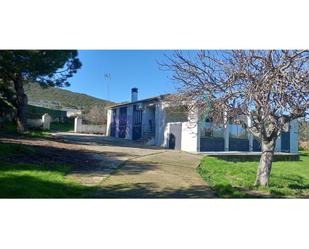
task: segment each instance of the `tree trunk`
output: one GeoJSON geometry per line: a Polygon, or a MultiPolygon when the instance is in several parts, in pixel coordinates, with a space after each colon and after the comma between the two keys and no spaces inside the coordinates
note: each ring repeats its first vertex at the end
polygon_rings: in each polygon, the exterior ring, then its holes
{"type": "Polygon", "coordinates": [[[257,172],[257,178],[256,176],[255,186],[268,186],[271,170],[274,152],[275,145],[275,141],[263,141],[261,142],[262,152],[257,172]]]}
{"type": "Polygon", "coordinates": [[[22,79],[21,77],[17,77],[17,78],[14,82],[14,86],[16,93],[16,98],[17,96],[16,103],[16,118],[17,132],[20,133],[21,133],[27,130],[27,104],[28,100],[26,95],[24,91],[22,79]]]}

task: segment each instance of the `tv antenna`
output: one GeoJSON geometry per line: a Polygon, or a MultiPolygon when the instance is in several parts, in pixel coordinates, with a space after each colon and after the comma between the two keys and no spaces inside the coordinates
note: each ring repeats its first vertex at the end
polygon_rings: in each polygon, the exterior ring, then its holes
{"type": "Polygon", "coordinates": [[[106,79],[107,85],[106,83],[107,87],[107,100],[110,100],[109,86],[109,82],[111,79],[111,74],[109,73],[105,73],[104,76],[105,81],[106,79]]]}

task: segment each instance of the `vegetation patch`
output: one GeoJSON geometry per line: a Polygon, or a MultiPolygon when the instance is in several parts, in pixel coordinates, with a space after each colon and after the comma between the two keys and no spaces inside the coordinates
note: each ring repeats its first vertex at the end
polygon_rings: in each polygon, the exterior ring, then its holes
{"type": "Polygon", "coordinates": [[[14,164],[1,162],[0,171],[0,198],[83,198],[93,196],[97,189],[94,187],[84,186],[65,178],[65,175],[71,171],[70,167],[63,165],[53,165],[53,166],[30,164],[14,164]]]}
{"type": "Polygon", "coordinates": [[[257,170],[258,162],[249,162],[244,161],[234,162],[222,160],[212,157],[207,156],[202,159],[198,172],[202,177],[216,193],[219,198],[250,198],[269,197],[280,198],[284,197],[299,198],[309,197],[309,151],[301,152],[300,161],[278,161],[273,163],[269,186],[270,187],[254,187],[254,183],[257,170]]]}
{"type": "Polygon", "coordinates": [[[74,120],[68,120],[67,122],[63,123],[53,122],[50,127],[51,131],[67,132],[74,131],[74,120]]]}
{"type": "Polygon", "coordinates": [[[31,147],[20,144],[4,144],[0,143],[0,157],[5,156],[16,155],[25,154],[29,155],[33,153],[34,153],[34,149],[31,148],[31,147]]]}

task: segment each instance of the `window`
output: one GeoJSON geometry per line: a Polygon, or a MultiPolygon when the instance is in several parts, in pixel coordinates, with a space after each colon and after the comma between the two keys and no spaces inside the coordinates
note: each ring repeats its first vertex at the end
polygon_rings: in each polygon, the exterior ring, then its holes
{"type": "Polygon", "coordinates": [[[229,134],[230,138],[234,138],[245,139],[248,137],[247,131],[239,125],[234,124],[230,124],[229,127],[229,134]]]}
{"type": "Polygon", "coordinates": [[[201,132],[201,136],[202,138],[213,137],[224,137],[224,129],[223,125],[216,124],[212,122],[209,122],[211,119],[206,118],[204,123],[202,125],[201,132]]]}

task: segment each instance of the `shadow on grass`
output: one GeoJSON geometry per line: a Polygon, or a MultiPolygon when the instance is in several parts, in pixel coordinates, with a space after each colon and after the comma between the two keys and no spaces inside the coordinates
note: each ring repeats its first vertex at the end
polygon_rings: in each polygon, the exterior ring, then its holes
{"type": "MultiPolygon", "coordinates": [[[[118,149],[114,151],[94,151],[82,149],[81,147],[73,146],[75,143],[79,144],[78,142],[72,141],[72,149],[67,145],[58,140],[46,143],[47,138],[41,139],[28,139],[30,144],[20,144],[17,142],[22,141],[17,137],[12,137],[3,137],[1,142],[0,140],[0,160],[12,163],[37,164],[41,165],[46,164],[64,164],[72,166],[72,171],[82,174],[87,174],[100,173],[104,174],[116,168],[120,164],[124,162],[127,158],[132,157],[132,152],[122,151],[118,149]],[[32,145],[31,141],[34,141],[32,145]]],[[[148,170],[152,170],[158,166],[154,163],[140,161],[123,173],[130,174],[139,174],[148,170]]],[[[118,146],[118,143],[123,143],[122,139],[114,144],[113,143],[113,139],[109,140],[106,144],[111,144],[108,146],[118,146]]],[[[101,137],[93,137],[89,137],[99,141],[101,137]]],[[[104,139],[101,143],[105,144],[104,139]]]]}
{"type": "Polygon", "coordinates": [[[48,181],[40,179],[36,177],[28,176],[24,175],[22,176],[10,175],[0,177],[0,198],[80,198],[93,197],[95,192],[98,189],[95,187],[91,187],[79,185],[71,183],[52,181],[48,181]]]}
{"type": "Polygon", "coordinates": [[[148,183],[122,184],[115,184],[108,186],[101,187],[97,192],[96,198],[213,198],[212,191],[207,186],[203,185],[192,186],[187,188],[174,189],[172,188],[166,188],[158,190],[155,184],[150,182],[148,183]]]}
{"type": "Polygon", "coordinates": [[[29,176],[6,176],[0,178],[0,198],[212,198],[211,192],[208,187],[202,186],[194,186],[187,188],[178,189],[166,188],[159,191],[155,190],[155,185],[151,183],[123,184],[115,184],[107,187],[85,186],[70,183],[54,182],[44,180],[29,176]]]}
{"type": "MultiPolygon", "coordinates": [[[[23,144],[18,144],[17,141],[7,141],[4,143],[0,143],[0,161],[18,164],[29,164],[48,165],[63,164],[72,166],[72,170],[82,173],[94,173],[102,171],[106,168],[115,167],[113,166],[118,165],[124,161],[124,159],[132,155],[125,152],[105,152],[91,151],[79,149],[72,149],[60,147],[42,145],[38,144],[33,145],[23,144]]],[[[141,165],[140,170],[134,172],[138,173],[151,168],[146,166],[141,165]]]]}
{"type": "Polygon", "coordinates": [[[62,173],[62,174],[66,174],[70,172],[71,170],[71,168],[69,166],[61,165],[43,164],[38,166],[39,165],[31,164],[15,164],[5,163],[4,161],[0,167],[0,173],[2,173],[8,171],[16,171],[14,172],[23,171],[37,171],[46,172],[46,171],[62,173]]]}
{"type": "Polygon", "coordinates": [[[63,166],[56,166],[18,165],[5,164],[4,166],[0,167],[0,198],[210,198],[214,197],[212,192],[208,186],[202,185],[193,186],[188,188],[180,188],[175,189],[171,188],[158,189],[155,183],[114,184],[105,186],[87,186],[78,184],[63,177],[70,171],[69,167],[63,166]]]}

